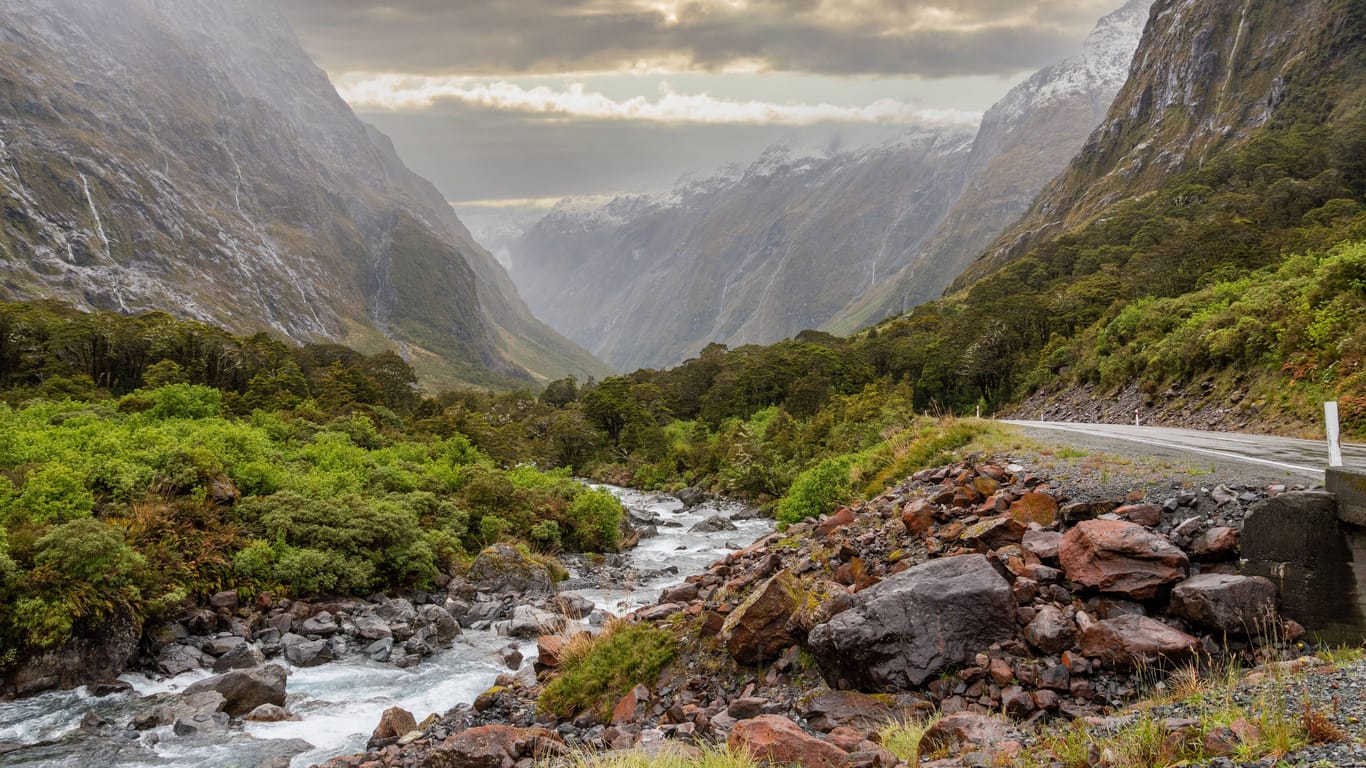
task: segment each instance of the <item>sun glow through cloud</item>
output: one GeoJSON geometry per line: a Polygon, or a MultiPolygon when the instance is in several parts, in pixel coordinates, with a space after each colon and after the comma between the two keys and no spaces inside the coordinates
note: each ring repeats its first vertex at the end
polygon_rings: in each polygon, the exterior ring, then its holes
{"type": "Polygon", "coordinates": [[[643,96],[616,99],[575,82],[559,89],[546,86],[529,87],[505,81],[484,81],[463,77],[417,76],[393,74],[347,74],[337,80],[338,92],[355,108],[362,111],[418,111],[430,109],[442,102],[454,102],[484,109],[582,119],[613,120],[702,125],[747,124],[806,126],[822,123],[935,124],[975,125],[981,119],[981,113],[950,109],[931,109],[909,102],[885,98],[863,105],[838,105],[827,103],[775,102],[718,98],[705,93],[680,93],[662,82],[654,99],[643,96]]]}

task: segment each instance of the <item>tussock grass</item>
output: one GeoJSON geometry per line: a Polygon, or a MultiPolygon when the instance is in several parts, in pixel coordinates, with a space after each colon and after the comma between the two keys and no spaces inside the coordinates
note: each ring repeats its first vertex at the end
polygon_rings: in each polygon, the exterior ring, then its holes
{"type": "Polygon", "coordinates": [[[543,712],[567,719],[587,710],[606,721],[617,701],[638,684],[652,684],[676,653],[676,639],[669,631],[642,624],[617,623],[609,626],[602,634],[590,639],[572,640],[561,660],[560,675],[547,684],[537,701],[538,708],[543,712]]]}

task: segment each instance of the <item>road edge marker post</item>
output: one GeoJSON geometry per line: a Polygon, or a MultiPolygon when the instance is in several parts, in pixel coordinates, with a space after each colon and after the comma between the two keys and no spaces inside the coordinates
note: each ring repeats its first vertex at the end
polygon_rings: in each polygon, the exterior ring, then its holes
{"type": "Polygon", "coordinates": [[[1343,460],[1340,439],[1338,405],[1337,401],[1329,401],[1324,403],[1325,420],[1329,454],[1329,467],[1343,467],[1343,460]]]}

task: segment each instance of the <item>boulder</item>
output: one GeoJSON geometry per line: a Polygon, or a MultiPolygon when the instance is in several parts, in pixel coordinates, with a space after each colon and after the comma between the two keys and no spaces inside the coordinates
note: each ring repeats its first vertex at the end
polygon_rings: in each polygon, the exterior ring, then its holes
{"type": "Polygon", "coordinates": [[[800,639],[800,632],[792,618],[800,606],[799,592],[800,588],[795,578],[786,571],[780,571],[753,590],[746,600],[730,613],[722,629],[721,637],[732,657],[741,664],[758,664],[775,658],[800,639]]]}
{"type": "Polygon", "coordinates": [[[164,647],[158,651],[156,659],[157,670],[162,674],[172,678],[186,672],[213,666],[215,660],[197,648],[187,645],[173,644],[164,647]]]}
{"type": "Polygon", "coordinates": [[[926,730],[918,747],[921,754],[930,754],[941,752],[957,755],[970,750],[992,752],[995,745],[1017,737],[1012,725],[1002,718],[965,711],[961,711],[944,716],[926,730]]]}
{"type": "Polygon", "coordinates": [[[213,691],[222,695],[226,701],[223,711],[232,716],[243,716],[263,703],[284,706],[287,670],[277,663],[249,670],[236,670],[196,682],[185,689],[186,695],[209,691],[213,691]]]}
{"type": "Polygon", "coordinates": [[[323,664],[333,659],[332,647],[326,639],[311,640],[292,633],[284,635],[281,639],[281,646],[286,660],[292,665],[299,667],[311,667],[323,664]]]}
{"type": "Polygon", "coordinates": [[[1064,535],[1054,531],[1029,530],[1024,533],[1021,543],[1022,550],[1035,556],[1041,561],[1055,561],[1058,557],[1060,544],[1064,535]]]}
{"type": "Polygon", "coordinates": [[[1101,660],[1122,668],[1139,664],[1155,664],[1162,661],[1179,661],[1190,657],[1201,647],[1198,639],[1159,621],[1139,615],[1125,615],[1091,624],[1082,631],[1080,644],[1083,655],[1101,660]]]}
{"type": "Polygon", "coordinates": [[[1274,584],[1263,577],[1222,574],[1199,574],[1178,584],[1171,593],[1171,613],[1211,629],[1237,636],[1254,636],[1272,627],[1276,619],[1276,597],[1274,584]]]}
{"type": "Polygon", "coordinates": [[[355,634],[364,639],[373,641],[393,636],[388,623],[383,619],[374,615],[360,615],[353,618],[354,630],[355,634]]]}
{"type": "Polygon", "coordinates": [[[738,530],[738,528],[734,523],[722,516],[718,515],[714,515],[703,520],[694,525],[690,530],[691,533],[707,533],[738,530]]]}
{"type": "Polygon", "coordinates": [[[209,598],[209,604],[215,609],[223,609],[233,612],[237,610],[239,606],[239,596],[237,590],[229,590],[216,593],[209,598]]]}
{"type": "Polygon", "coordinates": [[[540,610],[528,605],[518,605],[514,609],[506,631],[511,637],[535,638],[545,634],[558,632],[565,627],[566,621],[564,617],[547,611],[540,610]]]}
{"type": "Polygon", "coordinates": [[[484,549],[471,564],[466,578],[467,586],[473,591],[494,594],[514,593],[524,595],[548,595],[554,592],[554,581],[545,565],[523,553],[511,544],[499,543],[484,549]]]}
{"type": "Polygon", "coordinates": [[[808,734],[788,718],[777,715],[763,715],[754,718],[737,722],[728,736],[728,746],[733,752],[748,755],[761,765],[792,765],[804,768],[845,768],[850,765],[847,753],[835,746],[808,734]]]}
{"type": "Polygon", "coordinates": [[[1160,524],[1162,509],[1158,504],[1144,503],[1123,506],[1116,509],[1113,513],[1124,519],[1138,525],[1150,528],[1160,524]]]}
{"type": "Polygon", "coordinates": [[[561,655],[565,645],[565,639],[559,635],[543,635],[537,638],[537,665],[546,668],[555,668],[559,666],[561,655]]]}
{"type": "Polygon", "coordinates": [[[420,620],[431,630],[431,637],[440,644],[448,644],[463,633],[458,622],[451,613],[441,606],[433,605],[424,605],[419,613],[420,620]]]}
{"type": "Polygon", "coordinates": [[[449,737],[425,756],[420,764],[421,768],[514,768],[523,760],[542,760],[563,755],[567,750],[561,738],[551,731],[541,728],[521,728],[499,725],[487,725],[468,729],[449,737]]]}
{"type": "Polygon", "coordinates": [[[303,621],[300,627],[300,634],[322,637],[329,637],[340,631],[340,626],[331,612],[323,611],[303,621]]]}
{"type": "Polygon", "coordinates": [[[383,712],[378,723],[369,740],[370,744],[380,743],[397,739],[418,728],[417,722],[413,714],[403,708],[395,706],[387,709],[383,712]]]}
{"type": "Polygon", "coordinates": [[[1189,564],[1187,556],[1168,539],[1134,523],[1117,520],[1091,520],[1082,522],[1066,533],[1059,546],[1059,559],[1068,580],[1102,591],[1124,594],[1139,599],[1155,597],[1161,587],[1185,579],[1189,564]]]}
{"type": "Polygon", "coordinates": [[[258,647],[250,643],[242,642],[226,652],[215,661],[212,668],[215,673],[222,673],[236,669],[249,669],[265,664],[265,655],[258,647]]]}
{"type": "Polygon", "coordinates": [[[1028,643],[1043,653],[1051,655],[1058,654],[1072,646],[1077,636],[1076,626],[1062,610],[1052,605],[1044,605],[1037,610],[1034,617],[1024,630],[1024,636],[1028,643]]]}
{"type": "Polygon", "coordinates": [[[141,621],[128,609],[120,607],[105,622],[98,633],[78,634],[59,647],[21,661],[0,674],[0,694],[11,692],[23,696],[54,688],[71,688],[90,682],[110,679],[122,674],[136,654],[142,634],[141,621]]]}
{"type": "Polygon", "coordinates": [[[853,606],[812,629],[808,642],[825,679],[832,688],[855,688],[868,691],[897,691],[915,688],[952,665],[963,663],[993,643],[1015,637],[1016,605],[1009,584],[992,566],[985,556],[975,554],[934,560],[896,574],[853,596],[853,606]]]}

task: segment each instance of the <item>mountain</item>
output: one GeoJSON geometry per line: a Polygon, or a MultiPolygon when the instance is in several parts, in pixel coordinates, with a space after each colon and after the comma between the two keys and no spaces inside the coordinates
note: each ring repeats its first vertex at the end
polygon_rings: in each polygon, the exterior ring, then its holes
{"type": "Polygon", "coordinates": [[[1366,425],[1366,79],[1366,5],[1357,0],[1157,0],[1124,86],[1102,123],[1066,169],[1040,193],[1025,215],[960,276],[948,295],[876,328],[876,359],[895,360],[921,400],[964,409],[981,402],[1035,417],[1131,420],[1135,408],[1171,422],[1221,428],[1300,428],[1321,423],[1323,400],[1339,400],[1348,430],[1366,425]]]}
{"type": "Polygon", "coordinates": [[[890,315],[899,314],[940,295],[1005,229],[1019,219],[1045,185],[1066,167],[1101,121],[1123,85],[1154,0],[1133,0],[1100,20],[1078,54],[1039,71],[1014,88],[985,114],[972,148],[965,179],[947,216],[924,246],[907,261],[907,266],[890,279],[880,282],[845,308],[829,327],[836,332],[851,332],[890,315]]]}
{"type": "Polygon", "coordinates": [[[905,243],[917,244],[929,234],[948,206],[940,190],[959,186],[972,136],[959,129],[920,130],[882,147],[821,157],[802,157],[784,148],[771,149],[746,169],[682,184],[667,196],[622,196],[598,208],[566,205],[550,213],[510,247],[512,275],[539,317],[621,370],[670,365],[716,341],[730,345],[773,342],[827,322],[850,299],[901,267],[905,243]]]}
{"type": "Polygon", "coordinates": [[[707,180],[699,191],[687,185],[664,197],[626,196],[603,205],[567,205],[545,217],[508,248],[512,275],[541,318],[620,369],[673,364],[714,341],[730,345],[773,342],[812,327],[847,333],[936,297],[1008,226],[1019,218],[1042,187],[1066,166],[1098,123],[1123,83],[1153,0],[1134,0],[1100,21],[1079,54],[1038,72],[987,112],[975,136],[961,130],[922,131],[882,146],[817,158],[772,151],[747,170],[707,180]]]}
{"type": "MultiPolygon", "coordinates": [[[[1062,174],[1043,190],[1023,218],[1001,236],[957,282],[960,287],[1059,235],[1086,223],[1114,204],[1155,191],[1181,173],[1202,168],[1264,131],[1279,132],[1295,126],[1349,125],[1359,105],[1349,96],[1362,80],[1361,3],[1350,0],[1199,2],[1192,0],[1162,0],[1153,7],[1151,24],[1133,63],[1132,72],[1104,122],[1062,174]]],[[[1360,156],[1333,158],[1335,165],[1361,168],[1360,156]]],[[[1344,152],[1359,146],[1350,142],[1344,152]]]]}
{"type": "Polygon", "coordinates": [[[603,373],[602,365],[532,317],[502,268],[470,235],[436,189],[403,165],[386,136],[358,120],[300,46],[275,4],[258,0],[10,0],[0,22],[0,298],[57,299],[79,307],[126,312],[164,310],[245,332],[266,329],[299,341],[334,340],[371,352],[396,345],[430,383],[508,386],[572,374],[584,376],[603,373]]]}

